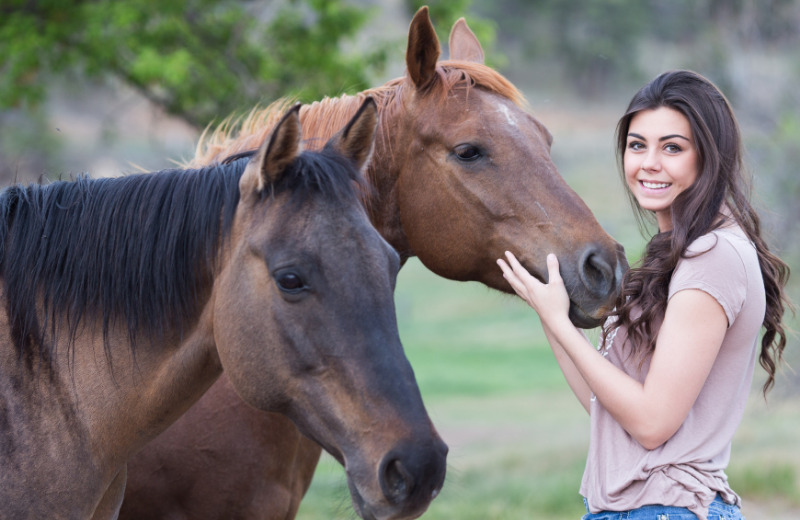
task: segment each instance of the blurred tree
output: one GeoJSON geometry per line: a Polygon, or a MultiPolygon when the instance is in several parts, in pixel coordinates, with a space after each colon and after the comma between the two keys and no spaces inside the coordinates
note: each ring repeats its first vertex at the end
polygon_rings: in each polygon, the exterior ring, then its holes
{"type": "Polygon", "coordinates": [[[727,24],[731,30],[737,32],[740,38],[750,43],[767,44],[786,42],[796,43],[800,38],[797,28],[800,21],[800,8],[796,0],[704,0],[696,4],[706,11],[706,18],[714,20],[717,24],[727,24]]]}
{"type": "MultiPolygon", "coordinates": [[[[794,171],[800,159],[800,148],[796,145],[800,142],[800,113],[797,109],[782,111],[773,121],[774,125],[748,135],[748,161],[759,168],[752,172],[755,178],[757,191],[760,195],[757,201],[767,228],[771,231],[770,239],[778,254],[786,260],[790,258],[796,262],[800,259],[800,244],[794,237],[800,236],[800,206],[797,202],[800,192],[800,180],[794,171]]],[[[796,275],[792,281],[796,287],[800,287],[796,275]]]]}
{"type": "Polygon", "coordinates": [[[520,29],[525,39],[529,56],[539,60],[555,57],[560,62],[566,83],[572,86],[582,97],[599,97],[606,93],[612,81],[638,79],[637,44],[646,30],[649,8],[648,3],[637,0],[502,0],[499,6],[510,21],[509,27],[523,25],[520,29]]]}
{"type": "Polygon", "coordinates": [[[118,78],[173,115],[201,128],[211,121],[288,94],[305,101],[369,87],[370,72],[381,70],[386,58],[386,46],[378,42],[351,55],[344,52],[340,43],[355,36],[370,16],[369,11],[340,0],[288,0],[259,5],[228,0],[127,0],[123,2],[111,0],[0,0],[0,108],[25,106],[34,108],[46,98],[49,83],[55,78],[77,73],[82,80],[109,77],[118,78]]]}
{"type": "Polygon", "coordinates": [[[0,186],[10,181],[17,182],[33,181],[51,167],[48,157],[48,152],[56,152],[61,148],[57,136],[46,131],[46,125],[44,114],[39,111],[24,113],[20,111],[6,111],[0,113],[0,186]],[[38,153],[20,153],[32,147],[30,143],[34,143],[38,153]]]}

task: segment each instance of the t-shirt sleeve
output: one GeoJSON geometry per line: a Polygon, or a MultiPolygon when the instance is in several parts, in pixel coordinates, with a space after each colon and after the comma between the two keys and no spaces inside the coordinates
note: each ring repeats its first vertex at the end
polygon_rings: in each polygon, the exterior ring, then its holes
{"type": "Polygon", "coordinates": [[[733,324],[743,305],[746,296],[747,276],[745,265],[735,247],[727,238],[714,234],[709,234],[700,238],[690,245],[687,252],[688,258],[680,259],[670,281],[669,298],[683,289],[697,289],[706,292],[718,301],[726,314],[729,327],[733,324]]]}

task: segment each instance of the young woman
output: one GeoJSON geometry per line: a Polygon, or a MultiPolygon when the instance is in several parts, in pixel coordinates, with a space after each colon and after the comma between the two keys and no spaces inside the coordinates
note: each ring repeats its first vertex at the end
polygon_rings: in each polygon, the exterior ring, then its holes
{"type": "Polygon", "coordinates": [[[732,438],[740,422],[751,385],[756,357],[767,372],[764,394],[771,388],[786,340],[782,322],[786,300],[784,289],[789,273],[787,265],[769,251],[761,235],[758,216],[749,203],[737,122],[724,95],[706,78],[689,71],[670,71],[659,76],[636,93],[617,126],[617,154],[629,195],[640,219],[654,218],[659,230],[651,239],[639,264],[625,275],[617,305],[606,321],[599,350],[568,320],[569,302],[554,255],[548,255],[549,284],[534,279],[509,251],[498,263],[511,286],[539,315],[550,345],[570,386],[591,417],[590,450],[580,490],[587,508],[586,520],[618,518],[635,519],[741,519],[740,499],[728,484],[726,474],[732,438]]]}

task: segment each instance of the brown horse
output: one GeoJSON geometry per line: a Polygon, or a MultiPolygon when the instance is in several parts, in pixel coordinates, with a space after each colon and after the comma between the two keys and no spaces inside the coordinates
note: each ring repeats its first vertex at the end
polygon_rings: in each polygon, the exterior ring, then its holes
{"type": "MultiPolygon", "coordinates": [[[[544,252],[557,252],[572,301],[570,316],[578,326],[592,327],[613,302],[626,263],[620,246],[604,232],[582,200],[563,182],[549,156],[551,134],[524,107],[524,100],[516,88],[498,73],[484,65],[481,45],[462,19],[453,26],[449,43],[451,61],[437,62],[441,50],[426,8],[420,9],[410,24],[405,76],[355,96],[328,99],[302,107],[301,116],[307,141],[323,141],[366,95],[376,97],[381,115],[375,151],[367,167],[368,190],[364,199],[371,222],[405,260],[415,255],[433,272],[453,280],[476,280],[501,291],[511,292],[495,262],[507,249],[515,252],[529,271],[541,278],[545,276],[544,252]]],[[[223,376],[194,408],[130,462],[129,487],[123,509],[123,518],[222,518],[293,519],[312,477],[321,449],[298,433],[290,421],[280,415],[258,413],[240,402],[223,376]]],[[[273,124],[276,108],[251,113],[233,138],[227,126],[200,141],[194,164],[209,164],[236,153],[251,150],[273,124]]]]}
{"type": "Polygon", "coordinates": [[[372,227],[359,201],[360,168],[370,155],[378,117],[375,102],[368,98],[349,124],[319,152],[302,152],[299,107],[289,111],[252,158],[196,170],[174,170],[124,177],[7,188],[0,196],[0,253],[5,311],[0,319],[0,518],[116,519],[126,483],[126,460],[176,419],[207,390],[224,369],[230,384],[245,401],[260,409],[280,412],[345,465],[354,505],[364,518],[417,518],[444,484],[446,448],[430,422],[398,336],[392,292],[400,265],[399,256],[372,227]]]}

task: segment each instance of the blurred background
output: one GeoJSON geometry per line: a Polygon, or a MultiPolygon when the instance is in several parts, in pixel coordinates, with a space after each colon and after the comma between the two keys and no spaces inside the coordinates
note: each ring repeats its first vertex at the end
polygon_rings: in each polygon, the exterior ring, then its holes
{"type": "MultiPolygon", "coordinates": [[[[613,155],[613,128],[632,94],[644,83],[667,68],[691,68],[712,79],[729,97],[742,127],[756,201],[772,248],[797,272],[800,265],[800,178],[795,171],[800,160],[800,0],[463,0],[422,2],[415,0],[277,0],[273,1],[183,0],[146,1],[0,0],[0,183],[33,182],[79,175],[114,176],[135,171],[164,169],[191,157],[202,129],[288,95],[305,102],[362,90],[403,74],[406,33],[412,14],[427,3],[447,57],[448,30],[463,15],[482,43],[490,65],[504,74],[525,94],[531,110],[554,134],[553,158],[564,178],[586,201],[604,227],[625,246],[631,260],[638,258],[645,242],[631,214],[613,155]]],[[[477,284],[452,282],[436,277],[412,259],[401,272],[396,297],[401,335],[431,415],[451,449],[447,483],[424,519],[577,519],[584,511],[577,492],[588,445],[588,418],[563,381],[534,314],[516,298],[497,294],[477,284]]],[[[765,377],[758,368],[746,416],[735,441],[729,475],[733,488],[743,495],[749,520],[800,518],[800,375],[786,368],[766,403],[759,391],[765,377]]],[[[299,514],[302,519],[353,518],[342,470],[325,455],[299,514]]],[[[786,356],[792,366],[800,365],[799,338],[792,334],[786,356]]],[[[800,301],[798,276],[790,281],[790,295],[800,301]]]]}

